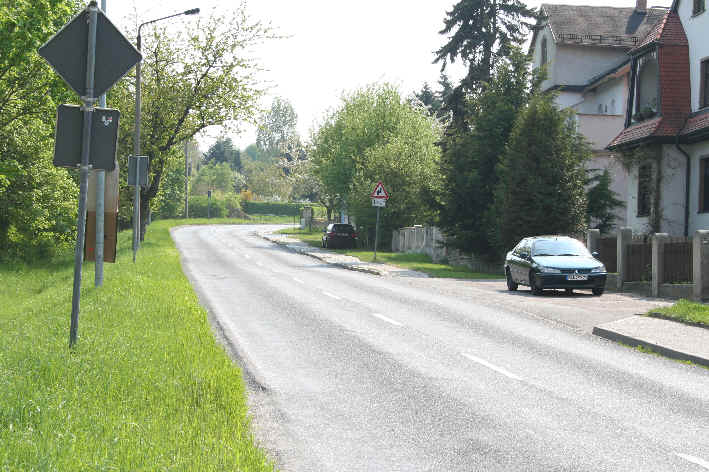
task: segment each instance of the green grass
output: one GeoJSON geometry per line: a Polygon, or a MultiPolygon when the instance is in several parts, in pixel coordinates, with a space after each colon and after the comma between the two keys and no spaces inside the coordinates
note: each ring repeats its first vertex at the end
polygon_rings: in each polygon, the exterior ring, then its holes
{"type": "Polygon", "coordinates": [[[655,312],[682,322],[687,322],[703,324],[709,326],[709,306],[703,304],[690,301],[685,299],[681,299],[676,303],[669,307],[656,308],[650,311],[655,312]]]}
{"type": "MultiPolygon", "coordinates": [[[[474,272],[466,267],[434,263],[428,255],[413,253],[397,253],[377,251],[377,262],[394,265],[406,269],[423,272],[432,277],[441,278],[482,279],[502,279],[504,275],[496,274],[490,274],[474,272]]],[[[312,246],[321,247],[321,231],[310,231],[298,228],[286,228],[277,233],[290,235],[293,239],[298,239],[312,246]]],[[[366,249],[330,249],[331,251],[356,257],[365,262],[373,262],[374,252],[366,249]]]]}
{"type": "Polygon", "coordinates": [[[181,269],[178,253],[169,235],[169,227],[182,224],[185,220],[165,220],[151,224],[135,265],[132,261],[130,230],[119,234],[117,264],[106,264],[104,287],[94,288],[94,263],[84,264],[78,343],[72,351],[68,347],[73,271],[73,255],[49,265],[0,267],[0,471],[129,470],[210,470],[273,471],[265,453],[254,445],[250,429],[242,374],[214,338],[205,313],[181,269]]]}

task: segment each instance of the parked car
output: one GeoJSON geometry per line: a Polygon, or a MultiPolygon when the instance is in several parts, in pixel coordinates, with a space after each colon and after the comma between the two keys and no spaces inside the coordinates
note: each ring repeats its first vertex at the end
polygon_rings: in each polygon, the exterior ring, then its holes
{"type": "Polygon", "coordinates": [[[322,237],[322,248],[355,248],[357,245],[358,235],[353,226],[349,224],[334,223],[328,225],[324,230],[322,237]]]}
{"type": "Polygon", "coordinates": [[[604,292],[607,275],[605,266],[596,258],[597,253],[591,254],[580,241],[566,236],[539,236],[525,238],[511,251],[507,253],[505,261],[505,270],[508,290],[512,291],[517,290],[519,284],[529,286],[535,295],[541,294],[544,289],[565,289],[567,293],[572,293],[574,289],[590,289],[594,295],[599,296],[604,292]]]}

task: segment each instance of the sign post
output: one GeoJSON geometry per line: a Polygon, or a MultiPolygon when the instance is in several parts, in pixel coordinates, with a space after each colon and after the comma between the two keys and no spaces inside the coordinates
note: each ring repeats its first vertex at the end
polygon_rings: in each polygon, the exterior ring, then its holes
{"type": "MultiPolygon", "coordinates": [[[[81,135],[80,186],[72,306],[70,330],[70,348],[74,345],[77,338],[84,242],[85,236],[88,183],[92,146],[92,125],[94,108],[96,97],[105,93],[140,60],[141,56],[122,34],[115,28],[97,6],[97,1],[91,1],[88,6],[68,23],[48,41],[39,48],[38,52],[81,98],[83,115],[81,135]]],[[[57,150],[55,142],[55,164],[57,160],[57,150]]],[[[60,137],[58,126],[57,137],[60,137]]]]}
{"type": "Polygon", "coordinates": [[[379,181],[371,195],[372,202],[372,206],[377,207],[377,212],[375,232],[374,259],[373,259],[375,263],[377,259],[377,251],[379,234],[379,230],[380,212],[381,208],[386,206],[386,203],[389,197],[389,193],[385,190],[381,181],[379,181]]]}

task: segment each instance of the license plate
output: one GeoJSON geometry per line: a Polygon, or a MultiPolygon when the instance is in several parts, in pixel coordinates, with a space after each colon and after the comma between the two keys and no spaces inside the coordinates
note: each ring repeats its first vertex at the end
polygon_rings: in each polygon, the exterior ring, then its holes
{"type": "Polygon", "coordinates": [[[567,276],[567,280],[582,281],[588,280],[588,276],[587,275],[577,274],[571,274],[567,276]]]}
{"type": "Polygon", "coordinates": [[[336,233],[337,236],[346,237],[344,236],[349,236],[349,234],[347,233],[336,233]]]}

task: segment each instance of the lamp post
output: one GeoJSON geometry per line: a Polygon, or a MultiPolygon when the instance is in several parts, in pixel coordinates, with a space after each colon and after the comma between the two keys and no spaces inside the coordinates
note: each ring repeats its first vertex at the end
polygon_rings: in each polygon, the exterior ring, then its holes
{"type": "MultiPolygon", "coordinates": [[[[141,105],[141,61],[139,61],[136,67],[135,115],[134,144],[134,154],[136,163],[135,182],[134,209],[133,220],[133,263],[136,259],[136,255],[139,245],[140,204],[140,180],[139,176],[140,166],[138,160],[141,151],[140,146],[141,105]]],[[[200,12],[200,8],[195,8],[142,23],[138,26],[137,35],[137,50],[141,52],[141,28],[146,25],[171,18],[183,15],[194,15],[200,12]]]]}

